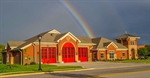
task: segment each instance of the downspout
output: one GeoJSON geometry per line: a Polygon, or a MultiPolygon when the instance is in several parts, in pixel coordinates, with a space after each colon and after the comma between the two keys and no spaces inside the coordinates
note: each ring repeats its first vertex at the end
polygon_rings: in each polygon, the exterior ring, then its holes
{"type": "Polygon", "coordinates": [[[106,50],[106,60],[108,60],[107,49],[106,50]]]}
{"type": "Polygon", "coordinates": [[[36,62],[36,47],[34,43],[33,42],[34,52],[34,56],[33,59],[34,57],[34,62],[36,62]]]}

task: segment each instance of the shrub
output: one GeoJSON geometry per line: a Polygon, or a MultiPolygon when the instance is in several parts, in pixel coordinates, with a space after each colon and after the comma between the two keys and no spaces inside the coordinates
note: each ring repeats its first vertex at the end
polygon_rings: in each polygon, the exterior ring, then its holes
{"type": "Polygon", "coordinates": [[[31,62],[30,65],[35,65],[37,63],[35,62],[31,62]]]}

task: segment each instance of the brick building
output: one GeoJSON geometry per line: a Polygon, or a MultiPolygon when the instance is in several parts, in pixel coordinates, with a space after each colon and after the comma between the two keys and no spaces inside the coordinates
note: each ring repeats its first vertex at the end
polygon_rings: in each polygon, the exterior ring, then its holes
{"type": "Polygon", "coordinates": [[[39,44],[37,36],[40,35],[42,36],[41,43],[41,60],[42,64],[58,63],[77,62],[85,62],[99,60],[106,60],[125,59],[136,59],[138,58],[137,51],[137,39],[141,38],[140,37],[131,35],[129,34],[124,34],[115,38],[117,42],[101,37],[97,38],[92,38],[81,36],[76,36],[71,33],[72,32],[61,33],[58,31],[54,29],[46,32],[44,32],[26,40],[22,41],[8,41],[6,45],[6,51],[2,53],[3,55],[3,63],[6,64],[21,64],[23,65],[27,63],[30,64],[31,62],[35,62],[38,63],[39,61],[39,44]]]}

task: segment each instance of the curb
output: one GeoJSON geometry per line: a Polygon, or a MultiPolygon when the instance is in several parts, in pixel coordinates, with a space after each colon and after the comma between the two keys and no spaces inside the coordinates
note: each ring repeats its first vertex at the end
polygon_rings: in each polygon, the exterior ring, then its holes
{"type": "Polygon", "coordinates": [[[46,72],[33,72],[29,73],[31,72],[27,73],[23,73],[15,74],[19,72],[9,73],[0,74],[0,78],[3,77],[1,78],[7,77],[20,76],[33,75],[40,74],[44,74],[57,73],[70,72],[77,71],[81,71],[90,70],[94,70],[94,68],[90,68],[86,69],[72,70],[60,71],[46,72]]]}
{"type": "Polygon", "coordinates": [[[2,77],[7,77],[20,76],[30,75],[39,74],[45,74],[45,72],[39,72],[37,73],[27,73],[21,74],[23,73],[17,74],[11,74],[7,73],[10,75],[6,75],[4,74],[5,75],[0,75],[0,77],[4,78],[2,77]]]}

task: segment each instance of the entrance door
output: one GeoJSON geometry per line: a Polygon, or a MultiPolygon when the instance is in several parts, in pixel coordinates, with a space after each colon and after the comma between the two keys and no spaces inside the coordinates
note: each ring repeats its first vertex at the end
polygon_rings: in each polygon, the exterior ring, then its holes
{"type": "Polygon", "coordinates": [[[62,61],[65,62],[74,62],[75,60],[75,54],[74,45],[73,47],[72,43],[68,43],[70,42],[66,43],[63,45],[62,52],[62,61]]]}
{"type": "Polygon", "coordinates": [[[56,48],[54,47],[42,47],[42,62],[43,64],[56,63],[56,48]]]}
{"type": "Polygon", "coordinates": [[[131,49],[131,53],[132,59],[135,59],[135,50],[133,49],[131,49]]]}
{"type": "Polygon", "coordinates": [[[82,62],[88,61],[88,52],[87,48],[78,48],[78,60],[80,60],[82,62]]]}
{"type": "Polygon", "coordinates": [[[21,64],[21,61],[20,52],[13,52],[14,62],[14,64],[21,64]]]}

